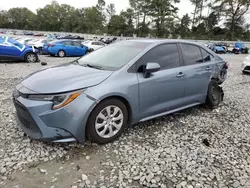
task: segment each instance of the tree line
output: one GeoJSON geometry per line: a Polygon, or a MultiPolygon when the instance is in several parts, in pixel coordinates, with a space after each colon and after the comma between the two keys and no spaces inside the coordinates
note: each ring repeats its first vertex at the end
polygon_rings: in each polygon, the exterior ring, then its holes
{"type": "Polygon", "coordinates": [[[230,40],[250,40],[249,24],[246,24],[245,16],[248,12],[250,4],[248,0],[189,0],[194,5],[194,9],[191,14],[187,14],[178,18],[178,4],[181,4],[180,0],[129,0],[130,8],[123,10],[119,13],[117,12],[114,4],[106,4],[105,0],[98,0],[96,6],[81,8],[75,8],[67,4],[59,4],[56,0],[42,8],[37,9],[35,13],[26,8],[12,8],[7,11],[3,10],[0,11],[0,28],[48,31],[75,32],[80,33],[101,34],[106,33],[118,36],[132,36],[135,34],[140,37],[145,37],[149,36],[167,38],[199,39],[230,40]]]}

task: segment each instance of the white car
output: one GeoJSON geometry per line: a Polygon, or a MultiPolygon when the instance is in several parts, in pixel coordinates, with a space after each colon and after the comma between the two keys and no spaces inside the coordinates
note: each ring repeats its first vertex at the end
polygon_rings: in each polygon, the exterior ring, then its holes
{"type": "Polygon", "coordinates": [[[34,40],[27,42],[27,45],[33,46],[39,50],[38,54],[39,52],[40,56],[42,53],[42,49],[44,45],[45,44],[46,44],[51,41],[53,40],[48,39],[50,40],[46,39],[34,39],[34,40]]]}
{"type": "Polygon", "coordinates": [[[86,41],[82,43],[84,44],[83,45],[87,46],[88,48],[92,48],[94,50],[100,49],[101,48],[105,46],[106,46],[106,44],[100,41],[86,41]]]}
{"type": "Polygon", "coordinates": [[[20,38],[22,39],[18,39],[17,41],[23,44],[25,44],[35,39],[33,38],[20,38]]]}
{"type": "Polygon", "coordinates": [[[244,60],[242,64],[242,65],[241,69],[243,73],[250,73],[250,55],[248,55],[244,60]]]}

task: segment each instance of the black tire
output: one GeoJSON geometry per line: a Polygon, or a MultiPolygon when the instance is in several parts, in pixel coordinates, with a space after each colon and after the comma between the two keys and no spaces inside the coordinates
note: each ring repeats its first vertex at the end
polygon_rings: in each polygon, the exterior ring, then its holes
{"type": "Polygon", "coordinates": [[[206,103],[206,106],[209,108],[213,109],[217,108],[222,101],[224,96],[224,94],[222,88],[219,86],[217,81],[213,80],[211,80],[209,85],[208,88],[206,103]]]}
{"type": "Polygon", "coordinates": [[[66,56],[66,54],[64,50],[59,50],[57,55],[59,55],[57,56],[62,58],[66,56]]]}
{"type": "Polygon", "coordinates": [[[93,142],[100,144],[106,144],[115,140],[119,137],[127,126],[128,122],[128,112],[125,104],[118,99],[114,98],[110,98],[112,99],[108,99],[101,102],[94,108],[90,115],[88,119],[86,130],[86,134],[87,138],[93,142]],[[109,106],[114,106],[119,107],[123,114],[123,121],[122,125],[120,129],[116,134],[109,138],[104,138],[98,135],[98,134],[95,127],[96,119],[99,113],[109,106]]]}
{"type": "Polygon", "coordinates": [[[246,75],[244,74],[249,74],[249,73],[243,70],[242,73],[242,74],[246,75]]]}
{"type": "Polygon", "coordinates": [[[36,53],[30,52],[26,54],[25,57],[25,62],[32,63],[34,63],[38,61],[38,57],[36,53]]]}

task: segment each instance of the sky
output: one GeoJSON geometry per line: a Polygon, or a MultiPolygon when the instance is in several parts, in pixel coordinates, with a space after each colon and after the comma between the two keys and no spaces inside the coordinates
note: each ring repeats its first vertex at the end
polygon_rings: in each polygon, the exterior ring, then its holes
{"type": "MultiPolygon", "coordinates": [[[[14,7],[26,7],[34,12],[35,12],[37,8],[39,8],[43,7],[47,4],[50,4],[51,0],[7,0],[0,4],[0,10],[7,10],[14,7]]],[[[57,0],[58,3],[63,4],[68,4],[77,8],[93,6],[96,5],[98,0],[57,0]]],[[[177,6],[179,9],[179,16],[181,16],[187,13],[191,13],[193,10],[193,6],[191,5],[189,0],[181,0],[181,3],[177,4],[177,6]]],[[[123,8],[124,10],[129,7],[129,0],[105,0],[106,4],[114,3],[118,14],[123,8]]]]}

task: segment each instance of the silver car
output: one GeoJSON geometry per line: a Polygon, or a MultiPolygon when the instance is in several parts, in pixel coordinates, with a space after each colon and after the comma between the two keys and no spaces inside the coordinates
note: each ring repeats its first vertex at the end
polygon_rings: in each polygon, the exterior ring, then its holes
{"type": "Polygon", "coordinates": [[[211,108],[216,108],[223,99],[223,91],[219,85],[224,82],[227,74],[227,63],[213,52],[199,44],[178,40],[130,40],[114,43],[98,50],[73,62],[35,72],[24,79],[13,91],[13,99],[22,128],[30,137],[44,141],[63,142],[75,141],[84,142],[86,138],[94,142],[102,144],[109,143],[120,136],[128,124],[134,124],[181,110],[204,103],[211,108]]]}

